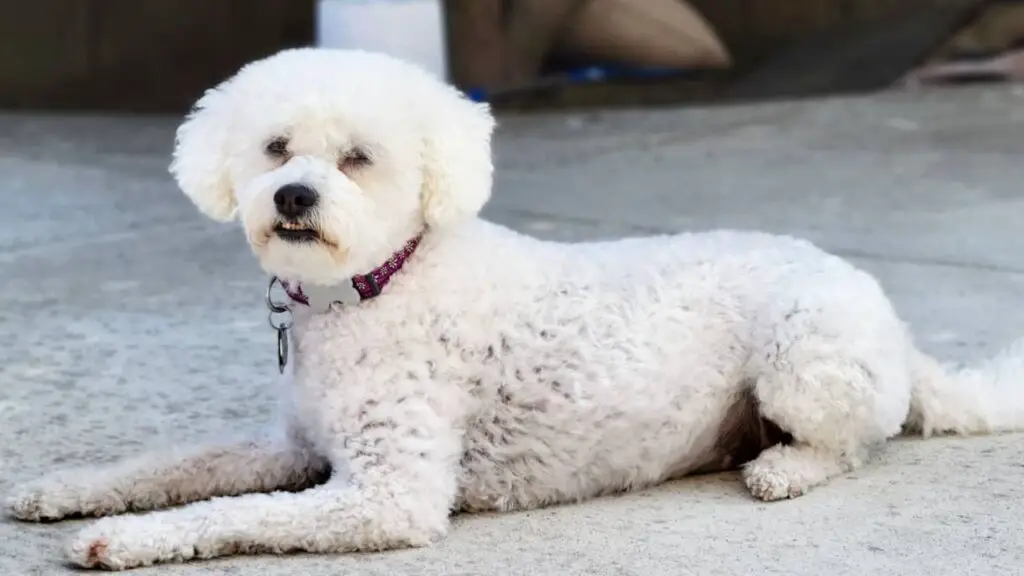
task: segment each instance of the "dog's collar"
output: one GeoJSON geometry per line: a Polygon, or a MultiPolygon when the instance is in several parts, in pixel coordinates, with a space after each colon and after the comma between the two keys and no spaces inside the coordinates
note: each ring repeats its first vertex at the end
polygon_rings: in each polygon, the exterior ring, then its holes
{"type": "Polygon", "coordinates": [[[280,285],[293,303],[303,305],[318,313],[329,311],[334,303],[349,306],[374,298],[381,294],[382,290],[416,250],[423,236],[417,236],[410,240],[400,249],[393,254],[385,263],[366,274],[359,275],[337,285],[324,286],[311,284],[303,285],[280,280],[280,285]]]}

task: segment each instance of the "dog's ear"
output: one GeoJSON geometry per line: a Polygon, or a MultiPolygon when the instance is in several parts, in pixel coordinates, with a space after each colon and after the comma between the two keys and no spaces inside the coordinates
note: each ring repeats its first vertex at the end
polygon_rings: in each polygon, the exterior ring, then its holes
{"type": "Polygon", "coordinates": [[[181,189],[204,214],[217,221],[226,222],[232,220],[235,216],[237,205],[227,173],[227,159],[226,139],[230,129],[230,112],[225,91],[229,81],[206,92],[198,101],[177,130],[173,155],[170,171],[181,189]]]}
{"type": "Polygon", "coordinates": [[[422,193],[423,219],[430,228],[440,228],[458,223],[479,213],[491,195],[493,171],[491,143],[495,122],[488,105],[471,101],[453,88],[446,86],[447,90],[436,109],[431,111],[432,116],[424,150],[425,171],[422,193]]]}

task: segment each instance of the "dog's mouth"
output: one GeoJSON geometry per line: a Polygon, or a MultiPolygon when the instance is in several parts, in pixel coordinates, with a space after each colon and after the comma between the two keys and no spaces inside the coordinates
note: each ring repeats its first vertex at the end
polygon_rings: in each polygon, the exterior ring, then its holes
{"type": "Polygon", "coordinates": [[[318,230],[311,228],[304,224],[292,222],[279,222],[273,227],[273,232],[281,239],[288,242],[301,243],[320,242],[322,238],[318,230]]]}

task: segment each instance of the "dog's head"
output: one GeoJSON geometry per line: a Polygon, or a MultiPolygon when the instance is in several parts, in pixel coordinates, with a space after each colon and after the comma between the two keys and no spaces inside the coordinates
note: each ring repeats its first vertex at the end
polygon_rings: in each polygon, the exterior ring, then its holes
{"type": "Polygon", "coordinates": [[[491,135],[495,124],[487,106],[466,99],[454,88],[415,66],[384,55],[360,51],[305,48],[288,50],[247,65],[233,77],[204,94],[178,130],[171,172],[184,192],[207,216],[225,222],[239,217],[251,246],[267,273],[301,281],[328,284],[378,266],[407,241],[426,230],[449,227],[476,215],[489,198],[492,184],[491,135]]]}

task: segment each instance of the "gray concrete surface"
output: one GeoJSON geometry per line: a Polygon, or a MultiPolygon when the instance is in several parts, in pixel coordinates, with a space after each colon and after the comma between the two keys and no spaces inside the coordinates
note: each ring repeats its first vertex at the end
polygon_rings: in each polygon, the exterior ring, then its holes
{"type": "MultiPolygon", "coordinates": [[[[801,234],[853,259],[879,276],[927,349],[953,361],[990,354],[1024,331],[1024,191],[1024,91],[996,88],[739,107],[528,117],[504,121],[497,143],[499,182],[487,216],[548,238],[577,239],[728,226],[801,234]]],[[[105,461],[175,442],[193,442],[265,423],[276,383],[272,339],[261,303],[264,281],[236,228],[205,222],[175,189],[165,171],[175,118],[0,117],[0,492],[55,467],[105,461]]],[[[732,473],[685,480],[653,490],[574,506],[513,515],[460,517],[450,539],[432,549],[374,555],[258,557],[143,570],[144,574],[193,574],[626,575],[949,575],[1021,573],[1024,507],[1024,435],[968,439],[900,440],[869,466],[795,501],[766,505],[752,501],[732,473]]],[[[32,525],[0,521],[0,575],[63,574],[60,544],[81,522],[32,525]]]]}

